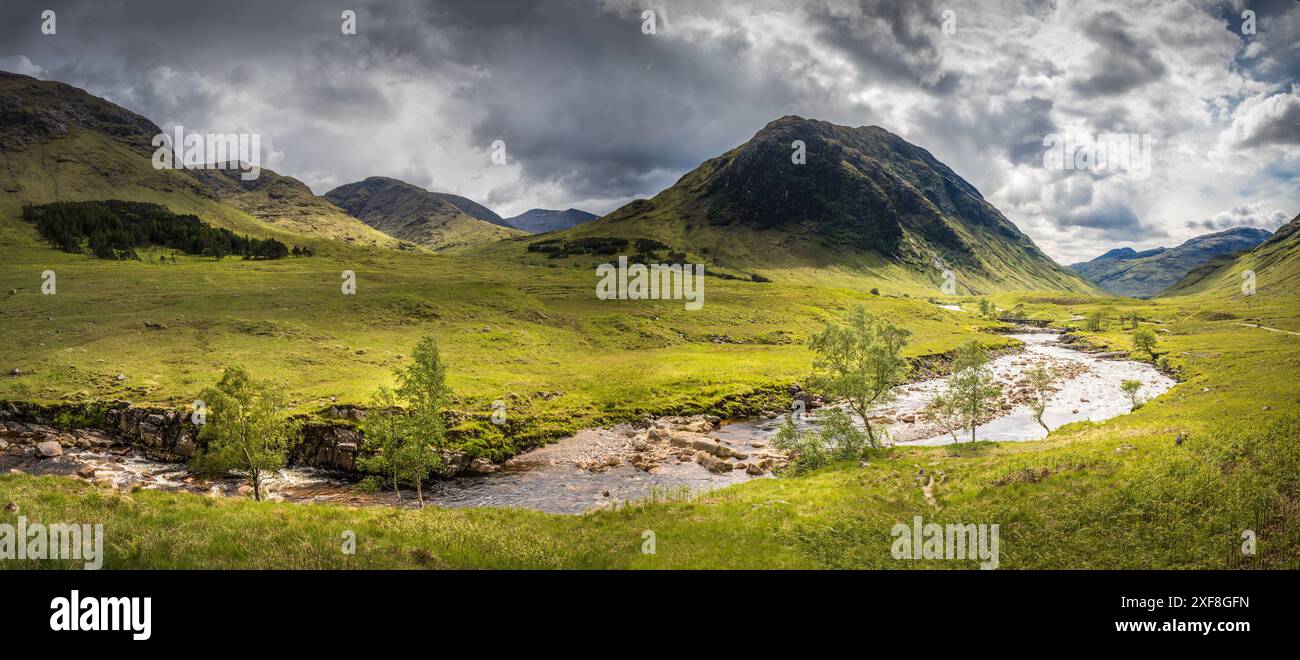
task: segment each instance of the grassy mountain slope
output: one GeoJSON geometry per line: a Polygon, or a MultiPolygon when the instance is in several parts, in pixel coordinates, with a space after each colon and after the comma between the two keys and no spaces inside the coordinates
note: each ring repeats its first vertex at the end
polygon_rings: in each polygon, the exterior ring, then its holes
{"type": "Polygon", "coordinates": [[[1140,298],[1150,298],[1176,283],[1192,269],[1218,256],[1251,249],[1269,238],[1270,233],[1265,230],[1248,227],[1241,227],[1193,238],[1174,248],[1151,250],[1141,252],[1113,250],[1091,261],[1071,265],[1070,267],[1099,285],[1103,289],[1114,294],[1140,298]]]}
{"type": "MultiPolygon", "coordinates": [[[[219,170],[159,170],[152,167],[153,137],[162,131],[147,119],[69,85],[0,72],[0,207],[42,202],[124,198],[163,203],[176,211],[210,216],[211,223],[244,233],[271,234],[299,244],[321,238],[376,245],[392,245],[396,242],[315,196],[299,181],[262,168],[260,178],[243,182],[236,172],[219,170]]],[[[0,232],[27,233],[27,227],[0,226],[0,232]]]]}
{"type": "Polygon", "coordinates": [[[429,194],[447,201],[465,213],[477,219],[502,227],[510,229],[520,229],[504,219],[499,215],[487,207],[468,198],[448,193],[430,192],[429,194]]]}
{"type": "Polygon", "coordinates": [[[466,212],[442,194],[431,193],[414,185],[386,177],[371,177],[362,181],[343,185],[326,193],[323,197],[368,225],[393,237],[439,251],[461,249],[508,238],[523,236],[526,232],[482,220],[466,212]]]}
{"type": "Polygon", "coordinates": [[[769,124],[747,143],[706,162],[651,199],[635,201],[599,219],[547,237],[575,239],[610,236],[658,240],[718,267],[763,273],[806,267],[886,268],[894,274],[904,274],[920,286],[937,292],[945,266],[955,272],[958,293],[1027,289],[1087,292],[1095,289],[1073,273],[1057,265],[966,182],[925,151],[878,127],[852,128],[787,115],[769,124]],[[806,164],[793,165],[791,143],[803,140],[807,153],[806,164]]]}
{"type": "Polygon", "coordinates": [[[237,170],[193,170],[188,173],[202,183],[221,201],[268,223],[295,233],[335,239],[347,242],[395,248],[398,243],[396,239],[357,220],[324,198],[315,196],[306,185],[294,178],[280,175],[263,167],[257,179],[244,181],[237,170]]]}

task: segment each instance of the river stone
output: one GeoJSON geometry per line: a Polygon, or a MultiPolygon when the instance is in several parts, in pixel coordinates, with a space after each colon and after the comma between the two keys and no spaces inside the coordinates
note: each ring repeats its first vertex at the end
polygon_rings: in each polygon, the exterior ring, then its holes
{"type": "Polygon", "coordinates": [[[63,450],[58,441],[51,440],[42,442],[36,445],[36,449],[39,455],[43,458],[47,458],[56,457],[62,455],[63,450]]]}
{"type": "Polygon", "coordinates": [[[476,457],[469,463],[468,471],[479,474],[484,474],[496,472],[499,467],[491,461],[481,457],[476,457]]]}
{"type": "Polygon", "coordinates": [[[721,473],[731,471],[735,466],[705,451],[701,450],[696,453],[695,458],[696,462],[712,472],[717,473],[721,473]]]}

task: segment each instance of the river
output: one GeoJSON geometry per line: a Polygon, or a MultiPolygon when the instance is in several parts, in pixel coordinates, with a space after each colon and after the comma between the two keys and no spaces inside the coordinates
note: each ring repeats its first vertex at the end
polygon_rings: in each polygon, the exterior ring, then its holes
{"type": "MultiPolygon", "coordinates": [[[[688,459],[668,457],[648,471],[632,466],[633,447],[646,432],[622,425],[607,429],[589,429],[510,459],[495,473],[442,479],[425,488],[425,503],[453,507],[502,506],[572,514],[649,498],[673,498],[771,475],[766,472],[756,475],[737,469],[716,473],[688,459]]],[[[1168,391],[1176,382],[1145,363],[1100,357],[1073,350],[1058,342],[1059,334],[1041,332],[1010,335],[1022,342],[1025,350],[993,359],[989,365],[997,381],[1012,391],[1026,368],[1040,362],[1049,362],[1062,378],[1043,418],[1052,430],[1073,421],[1101,421],[1130,411],[1129,399],[1118,389],[1121,381],[1132,379],[1144,384],[1138,395],[1147,400],[1168,391]]],[[[75,474],[82,469],[84,477],[114,486],[184,490],[216,496],[238,494],[240,481],[234,478],[207,482],[187,473],[183,465],[144,460],[134,450],[70,449],[63,456],[46,460],[13,451],[0,452],[0,468],[43,474],[75,474]]],[[[395,492],[364,493],[339,475],[308,468],[286,468],[266,481],[268,497],[273,500],[368,505],[414,505],[414,492],[402,491],[400,503],[395,492]]],[[[931,398],[945,387],[945,380],[935,379],[899,386],[896,399],[877,408],[872,424],[887,431],[890,443],[902,445],[943,445],[955,442],[952,437],[927,425],[918,415],[931,398]]],[[[995,417],[977,427],[976,436],[980,441],[1030,441],[1047,435],[1024,403],[1013,397],[995,417]]],[[[733,450],[757,457],[763,454],[784,417],[774,415],[759,419],[732,420],[707,433],[733,450]]],[[[797,422],[803,428],[816,427],[815,414],[797,422]]]]}

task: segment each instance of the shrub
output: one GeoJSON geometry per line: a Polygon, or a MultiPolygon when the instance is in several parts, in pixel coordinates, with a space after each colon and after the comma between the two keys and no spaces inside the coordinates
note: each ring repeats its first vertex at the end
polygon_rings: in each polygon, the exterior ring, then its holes
{"type": "Polygon", "coordinates": [[[855,460],[861,457],[868,447],[872,446],[872,440],[864,433],[855,427],[851,416],[840,408],[829,408],[818,413],[819,429],[800,431],[789,416],[773,438],[773,446],[791,457],[786,469],[796,475],[820,468],[835,461],[855,460]]]}

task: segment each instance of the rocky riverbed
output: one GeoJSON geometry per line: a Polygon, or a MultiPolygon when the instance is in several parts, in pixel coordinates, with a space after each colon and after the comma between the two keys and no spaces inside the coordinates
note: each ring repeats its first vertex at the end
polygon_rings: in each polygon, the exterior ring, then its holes
{"type": "MultiPolygon", "coordinates": [[[[757,439],[730,439],[717,433],[721,420],[713,416],[667,417],[639,424],[587,430],[511,459],[493,469],[439,480],[425,487],[425,503],[446,506],[500,506],[530,508],[559,513],[574,513],[654,496],[675,496],[768,475],[785,463],[785,457],[757,439]]],[[[125,489],[142,488],[189,492],[217,496],[249,496],[251,489],[236,477],[211,480],[187,472],[185,463],[152,460],[142,449],[104,432],[82,429],[66,431],[48,425],[0,419],[0,470],[83,479],[104,487],[125,489]]],[[[288,467],[266,478],[263,497],[272,501],[325,502],[359,505],[417,506],[415,491],[367,493],[357,488],[354,480],[341,473],[309,467],[288,467]]]]}

